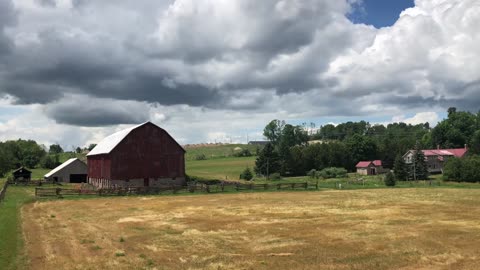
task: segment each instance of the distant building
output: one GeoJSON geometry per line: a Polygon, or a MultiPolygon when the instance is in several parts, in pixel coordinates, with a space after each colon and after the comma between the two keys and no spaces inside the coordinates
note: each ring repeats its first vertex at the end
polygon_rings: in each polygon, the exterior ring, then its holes
{"type": "Polygon", "coordinates": [[[269,141],[249,141],[248,144],[251,145],[258,145],[263,146],[271,142],[269,141]]]}
{"type": "Polygon", "coordinates": [[[45,180],[56,182],[79,183],[86,183],[87,181],[88,166],[82,161],[77,158],[72,158],[52,170],[44,176],[45,180]]]}
{"type": "Polygon", "coordinates": [[[385,173],[385,170],[382,165],[382,161],[380,160],[375,160],[373,161],[360,161],[356,166],[357,173],[363,175],[375,175],[385,173]]]}
{"type": "Polygon", "coordinates": [[[87,154],[88,166],[88,182],[95,186],[100,187],[130,186],[135,187],[150,186],[185,185],[185,162],[184,160],[185,150],[163,129],[150,122],[146,122],[137,126],[117,132],[105,138],[94,148],[87,154]]]}
{"type": "Polygon", "coordinates": [[[14,182],[29,182],[31,179],[31,171],[23,167],[20,167],[12,172],[14,182]]]}
{"type": "MultiPolygon", "coordinates": [[[[468,150],[466,144],[464,148],[446,149],[440,149],[438,146],[437,149],[421,150],[423,152],[428,168],[429,173],[442,173],[445,164],[449,158],[455,157],[459,158],[463,157],[467,154],[468,150]]],[[[413,157],[415,153],[415,150],[410,150],[403,155],[404,160],[406,164],[413,165],[413,157]]]]}

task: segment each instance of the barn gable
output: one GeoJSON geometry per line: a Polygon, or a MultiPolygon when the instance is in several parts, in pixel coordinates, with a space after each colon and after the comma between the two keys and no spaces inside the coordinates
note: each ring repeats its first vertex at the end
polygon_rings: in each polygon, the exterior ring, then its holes
{"type": "Polygon", "coordinates": [[[87,155],[88,156],[101,155],[105,154],[109,154],[133,131],[145,125],[149,124],[154,126],[162,130],[169,136],[171,140],[175,142],[182,151],[185,152],[182,146],[176,142],[170,134],[156,125],[148,121],[139,125],[119,131],[105,138],[92,149],[87,155]]]}

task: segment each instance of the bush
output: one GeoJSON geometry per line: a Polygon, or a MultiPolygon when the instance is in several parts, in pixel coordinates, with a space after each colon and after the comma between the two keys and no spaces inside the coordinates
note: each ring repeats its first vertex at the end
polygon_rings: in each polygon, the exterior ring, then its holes
{"type": "Polygon", "coordinates": [[[209,185],[216,184],[220,184],[221,182],[220,180],[204,178],[205,177],[191,176],[187,175],[186,177],[186,181],[189,182],[195,183],[196,182],[205,184],[209,185]]]}
{"type": "Polygon", "coordinates": [[[238,157],[248,157],[252,156],[252,154],[249,149],[244,149],[242,150],[234,153],[233,156],[238,157]]]}
{"type": "Polygon", "coordinates": [[[249,181],[253,179],[253,174],[251,170],[247,167],[240,175],[240,179],[246,180],[249,181]]]}
{"type": "Polygon", "coordinates": [[[318,173],[319,176],[325,179],[334,178],[342,178],[347,176],[347,170],[343,168],[340,168],[332,167],[330,168],[326,168],[322,170],[319,172],[318,173]]]}
{"type": "Polygon", "coordinates": [[[281,173],[274,173],[270,175],[269,178],[271,180],[281,180],[282,178],[280,174],[281,173]]]}
{"type": "Polygon", "coordinates": [[[207,159],[206,155],[202,153],[203,154],[198,154],[195,156],[195,160],[206,160],[207,159]]]}
{"type": "Polygon", "coordinates": [[[468,182],[480,182],[480,156],[469,156],[471,157],[459,158],[450,158],[447,162],[444,168],[444,179],[449,181],[468,182]]]}
{"type": "Polygon", "coordinates": [[[319,177],[319,172],[318,172],[314,169],[310,170],[308,173],[307,171],[307,176],[308,176],[313,179],[318,179],[319,177]]]}
{"type": "Polygon", "coordinates": [[[395,186],[396,184],[395,176],[392,172],[388,172],[385,176],[384,179],[385,185],[391,187],[395,186]]]}

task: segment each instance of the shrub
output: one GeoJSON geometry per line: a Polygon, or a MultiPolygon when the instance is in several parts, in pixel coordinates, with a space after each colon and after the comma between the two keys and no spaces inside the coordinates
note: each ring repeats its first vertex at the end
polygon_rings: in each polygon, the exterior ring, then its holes
{"type": "Polygon", "coordinates": [[[240,179],[246,180],[249,181],[253,179],[253,174],[251,170],[247,167],[240,175],[240,179]]]}
{"type": "Polygon", "coordinates": [[[326,168],[322,170],[318,173],[319,175],[320,176],[325,179],[334,178],[342,178],[347,176],[347,170],[343,168],[340,168],[332,167],[330,168],[326,168]]]}
{"type": "Polygon", "coordinates": [[[198,154],[195,156],[195,160],[206,160],[207,158],[205,154],[201,153],[202,154],[198,154]]]}
{"type": "Polygon", "coordinates": [[[446,163],[444,170],[444,179],[449,181],[468,182],[480,182],[480,157],[476,156],[469,156],[471,157],[459,158],[450,158],[446,163]]]}
{"type": "Polygon", "coordinates": [[[308,176],[313,179],[318,179],[319,177],[319,172],[318,172],[314,169],[310,170],[308,173],[307,171],[307,176],[308,176]]]}
{"type": "Polygon", "coordinates": [[[187,175],[186,178],[187,182],[197,182],[209,185],[218,184],[222,183],[221,182],[220,180],[206,178],[202,177],[187,175]]]}
{"type": "Polygon", "coordinates": [[[282,178],[280,174],[281,173],[274,173],[269,176],[270,180],[281,180],[282,178]]]}
{"type": "Polygon", "coordinates": [[[249,149],[244,149],[242,150],[234,153],[233,156],[238,157],[248,157],[252,156],[252,154],[249,149]]]}
{"type": "Polygon", "coordinates": [[[388,172],[385,176],[384,179],[385,185],[391,187],[395,186],[396,184],[395,176],[392,172],[388,172]]]}

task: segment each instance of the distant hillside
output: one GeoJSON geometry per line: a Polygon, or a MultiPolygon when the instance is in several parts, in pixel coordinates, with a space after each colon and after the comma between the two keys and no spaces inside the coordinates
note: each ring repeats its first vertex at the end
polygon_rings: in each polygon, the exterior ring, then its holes
{"type": "Polygon", "coordinates": [[[197,156],[201,155],[205,155],[206,159],[213,159],[218,158],[233,157],[235,153],[247,149],[251,152],[252,155],[256,155],[257,149],[261,149],[261,146],[242,144],[205,144],[201,145],[188,145],[184,146],[186,151],[186,155],[185,160],[195,160],[197,156]]]}

